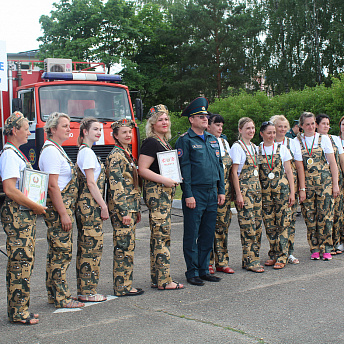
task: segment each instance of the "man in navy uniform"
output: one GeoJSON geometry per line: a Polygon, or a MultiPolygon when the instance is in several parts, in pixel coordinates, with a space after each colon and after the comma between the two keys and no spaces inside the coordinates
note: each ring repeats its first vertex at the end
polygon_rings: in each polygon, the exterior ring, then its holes
{"type": "Polygon", "coordinates": [[[182,202],[184,221],[183,252],[187,268],[186,275],[188,283],[201,286],[207,281],[216,282],[220,281],[219,277],[209,274],[209,266],[210,254],[213,246],[218,204],[221,205],[225,202],[225,190],[224,183],[223,166],[221,161],[220,150],[217,139],[206,131],[208,124],[207,112],[208,102],[207,98],[200,97],[192,101],[183,112],[181,116],[188,116],[191,126],[186,133],[182,134],[176,142],[183,181],[181,185],[183,193],[182,202]]]}

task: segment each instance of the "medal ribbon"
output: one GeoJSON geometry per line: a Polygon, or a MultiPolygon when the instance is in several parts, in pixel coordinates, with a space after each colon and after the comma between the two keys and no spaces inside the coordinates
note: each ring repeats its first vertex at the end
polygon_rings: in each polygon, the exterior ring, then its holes
{"type": "Polygon", "coordinates": [[[247,146],[243,140],[240,140],[244,145],[246,149],[252,160],[254,167],[258,167],[257,166],[256,154],[254,152],[253,156],[254,154],[254,159],[253,157],[247,146]]]}
{"type": "Polygon", "coordinates": [[[90,148],[86,143],[82,143],[81,146],[86,146],[86,147],[90,148]]]}
{"type": "Polygon", "coordinates": [[[133,161],[131,164],[132,168],[133,167],[139,168],[135,165],[136,162],[134,158],[131,153],[130,153],[123,148],[115,144],[114,146],[118,148],[124,152],[128,154],[133,161]]]}
{"type": "Polygon", "coordinates": [[[314,148],[315,137],[315,133],[314,135],[311,149],[308,148],[306,140],[306,137],[304,136],[305,145],[310,157],[312,156],[313,146],[314,148]]]}
{"type": "Polygon", "coordinates": [[[172,148],[170,144],[168,142],[164,141],[164,142],[156,135],[154,136],[166,150],[172,150],[172,148]]]}
{"type": "Polygon", "coordinates": [[[29,162],[29,160],[27,158],[20,149],[15,146],[14,144],[8,141],[7,144],[8,144],[15,148],[15,149],[20,155],[21,156],[25,159],[25,161],[29,162]]]}
{"type": "Polygon", "coordinates": [[[265,155],[269,170],[272,171],[273,167],[274,153],[274,143],[273,145],[271,157],[271,165],[270,165],[268,157],[266,153],[266,150],[263,142],[263,146],[265,154],[265,155]]]}
{"type": "Polygon", "coordinates": [[[59,144],[54,141],[50,139],[47,139],[47,141],[49,141],[53,143],[56,147],[56,148],[60,150],[60,151],[63,155],[64,156],[66,157],[67,161],[71,162],[71,160],[68,156],[64,150],[59,144]]]}

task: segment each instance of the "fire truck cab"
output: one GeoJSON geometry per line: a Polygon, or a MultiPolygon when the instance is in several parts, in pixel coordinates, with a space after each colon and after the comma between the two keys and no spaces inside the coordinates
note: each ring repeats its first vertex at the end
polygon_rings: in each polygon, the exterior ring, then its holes
{"type": "MultiPolygon", "coordinates": [[[[44,130],[45,123],[50,114],[54,112],[60,112],[68,114],[71,118],[71,127],[70,138],[64,143],[63,147],[71,159],[75,162],[78,150],[77,143],[80,121],[85,117],[91,116],[98,119],[102,126],[102,137],[93,148],[97,155],[104,160],[113,147],[114,142],[112,136],[111,125],[113,121],[124,119],[135,120],[130,94],[127,86],[121,84],[121,76],[106,74],[102,71],[89,71],[105,67],[101,64],[89,64],[60,59],[45,59],[44,64],[44,70],[38,67],[43,61],[30,61],[28,69],[23,69],[22,64],[28,61],[8,61],[9,81],[9,92],[3,92],[4,112],[2,116],[2,124],[13,111],[20,110],[29,121],[31,134],[28,143],[22,146],[21,149],[36,170],[38,166],[38,157],[46,137],[44,130]],[[78,64],[85,64],[86,68],[82,70],[76,70],[78,64]]],[[[132,142],[133,155],[137,158],[139,151],[139,129],[135,127],[132,142]]],[[[142,120],[142,103],[141,99],[135,99],[136,118],[142,120]]],[[[1,146],[6,141],[2,140],[1,146]]]]}

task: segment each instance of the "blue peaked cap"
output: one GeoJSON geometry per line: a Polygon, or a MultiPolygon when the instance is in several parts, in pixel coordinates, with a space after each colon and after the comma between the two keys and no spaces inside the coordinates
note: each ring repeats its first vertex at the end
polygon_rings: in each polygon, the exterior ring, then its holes
{"type": "Polygon", "coordinates": [[[209,103],[207,99],[203,97],[199,97],[195,99],[184,109],[184,110],[181,115],[182,116],[187,116],[189,117],[194,115],[203,114],[208,114],[207,110],[209,105],[209,103]]]}

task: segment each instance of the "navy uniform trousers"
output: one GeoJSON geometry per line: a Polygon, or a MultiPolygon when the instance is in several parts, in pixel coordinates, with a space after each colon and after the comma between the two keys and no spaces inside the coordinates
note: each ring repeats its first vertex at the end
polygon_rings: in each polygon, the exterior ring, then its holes
{"type": "Polygon", "coordinates": [[[187,270],[185,274],[187,279],[197,276],[202,276],[209,273],[208,267],[209,267],[210,254],[213,248],[213,244],[214,240],[218,201],[217,196],[217,186],[209,187],[202,185],[200,186],[192,186],[192,192],[196,202],[196,208],[192,209],[186,207],[184,195],[182,199],[182,203],[184,218],[184,226],[183,249],[187,270]]]}

